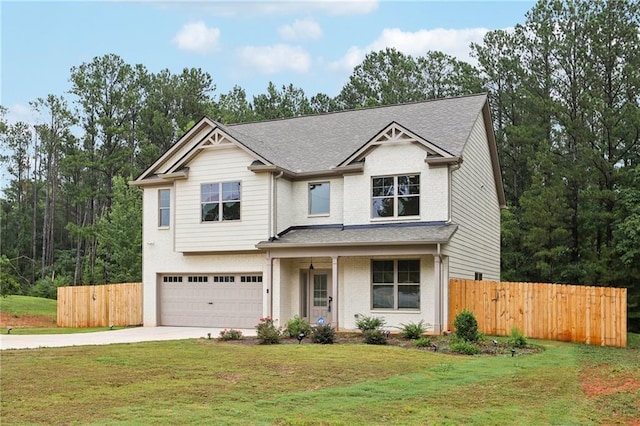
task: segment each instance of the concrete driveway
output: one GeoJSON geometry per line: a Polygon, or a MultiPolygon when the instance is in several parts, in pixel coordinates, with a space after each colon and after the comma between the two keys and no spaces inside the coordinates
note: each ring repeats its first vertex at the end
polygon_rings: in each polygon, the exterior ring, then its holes
{"type": "MultiPolygon", "coordinates": [[[[213,339],[219,336],[221,328],[175,327],[136,327],[107,331],[86,333],[43,335],[27,335],[3,334],[7,331],[2,329],[3,333],[0,337],[0,350],[11,349],[28,349],[48,347],[58,347],[92,345],[103,345],[121,343],[132,343],[150,341],[179,340],[187,339],[208,338],[208,333],[213,339]]],[[[256,329],[242,329],[243,335],[248,336],[255,336],[256,329]]]]}

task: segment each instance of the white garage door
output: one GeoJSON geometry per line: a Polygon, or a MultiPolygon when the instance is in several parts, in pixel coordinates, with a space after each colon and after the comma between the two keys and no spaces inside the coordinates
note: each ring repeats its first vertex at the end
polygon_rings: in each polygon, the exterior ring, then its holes
{"type": "Polygon", "coordinates": [[[253,328],[262,316],[262,275],[203,275],[162,275],[159,280],[160,320],[160,325],[171,326],[217,327],[226,328],[253,328]]]}

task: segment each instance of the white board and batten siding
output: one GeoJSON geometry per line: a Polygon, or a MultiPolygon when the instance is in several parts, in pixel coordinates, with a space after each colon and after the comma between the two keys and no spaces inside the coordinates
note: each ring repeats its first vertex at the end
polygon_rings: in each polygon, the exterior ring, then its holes
{"type": "Polygon", "coordinates": [[[474,279],[476,271],[482,274],[484,280],[500,280],[500,209],[483,117],[479,114],[469,138],[462,152],[463,160],[462,166],[452,173],[452,222],[458,225],[458,229],[444,251],[449,257],[450,278],[459,278],[474,279]]]}
{"type": "Polygon", "coordinates": [[[267,239],[269,235],[268,222],[269,183],[267,174],[256,174],[246,169],[254,159],[244,151],[230,143],[228,147],[206,150],[195,157],[189,164],[189,179],[176,182],[175,194],[175,247],[177,252],[204,252],[254,250],[256,242],[267,239]],[[201,185],[207,183],[241,181],[241,220],[207,222],[201,222],[201,185]]]}

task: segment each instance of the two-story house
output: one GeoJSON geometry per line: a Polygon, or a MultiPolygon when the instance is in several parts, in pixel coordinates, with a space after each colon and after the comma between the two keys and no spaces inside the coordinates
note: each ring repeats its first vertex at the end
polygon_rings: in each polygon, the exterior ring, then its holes
{"type": "Polygon", "coordinates": [[[341,330],[354,329],[357,314],[384,317],[388,326],[424,321],[434,333],[440,333],[448,321],[447,298],[449,277],[500,280],[500,209],[505,202],[487,95],[469,96],[235,125],[222,125],[204,117],[131,184],[143,188],[143,245],[144,325],[253,328],[261,317],[271,316],[281,325],[297,314],[315,324],[321,318],[341,330]]]}

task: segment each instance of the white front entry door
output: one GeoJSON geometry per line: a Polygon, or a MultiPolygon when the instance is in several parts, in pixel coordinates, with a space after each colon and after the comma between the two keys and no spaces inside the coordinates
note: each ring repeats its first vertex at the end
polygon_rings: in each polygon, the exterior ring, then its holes
{"type": "Polygon", "coordinates": [[[325,324],[330,324],[332,321],[333,295],[332,290],[331,275],[331,271],[310,271],[309,278],[308,298],[309,314],[309,322],[313,325],[318,324],[318,319],[323,318],[325,324]]]}

